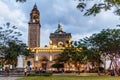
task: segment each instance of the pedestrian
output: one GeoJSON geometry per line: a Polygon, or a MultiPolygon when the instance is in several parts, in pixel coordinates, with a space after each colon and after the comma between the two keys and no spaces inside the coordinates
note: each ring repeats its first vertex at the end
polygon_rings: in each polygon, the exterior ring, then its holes
{"type": "Polygon", "coordinates": [[[9,76],[9,71],[8,67],[5,68],[6,76],[9,76]]]}
{"type": "Polygon", "coordinates": [[[78,66],[78,73],[80,76],[80,66],[78,66]]]}
{"type": "Polygon", "coordinates": [[[114,70],[111,70],[111,76],[115,76],[115,74],[114,70]]]}
{"type": "Polygon", "coordinates": [[[24,75],[27,76],[27,66],[24,70],[24,75]]]}
{"type": "Polygon", "coordinates": [[[62,73],[64,73],[64,68],[62,68],[62,73]]]}

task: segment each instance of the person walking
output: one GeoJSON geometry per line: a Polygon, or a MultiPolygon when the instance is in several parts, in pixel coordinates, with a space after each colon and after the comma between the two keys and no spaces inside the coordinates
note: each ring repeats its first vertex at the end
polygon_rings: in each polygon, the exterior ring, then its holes
{"type": "Polygon", "coordinates": [[[7,67],[5,68],[6,76],[9,76],[9,68],[7,67]]]}
{"type": "Polygon", "coordinates": [[[24,75],[27,76],[27,66],[24,70],[24,75]]]}

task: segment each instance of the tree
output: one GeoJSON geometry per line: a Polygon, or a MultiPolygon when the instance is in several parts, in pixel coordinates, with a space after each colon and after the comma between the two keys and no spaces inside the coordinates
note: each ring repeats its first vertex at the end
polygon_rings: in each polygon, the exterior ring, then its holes
{"type": "Polygon", "coordinates": [[[104,10],[105,11],[112,10],[110,9],[114,8],[114,12],[115,14],[120,16],[120,0],[76,0],[80,2],[78,3],[77,7],[82,13],[83,11],[85,16],[94,15],[94,16],[104,10]]]}
{"type": "Polygon", "coordinates": [[[22,54],[26,56],[29,55],[30,51],[31,50],[27,49],[27,47],[25,43],[24,44],[21,40],[20,41],[18,37],[22,36],[22,34],[18,31],[16,26],[12,26],[9,22],[0,27],[0,56],[1,54],[4,58],[4,64],[11,64],[16,65],[17,61],[17,56],[22,53],[24,53],[22,54]]]}
{"type": "Polygon", "coordinates": [[[72,53],[73,55],[72,50],[72,48],[68,47],[70,48],[67,48],[60,54],[59,55],[57,59],[56,58],[58,64],[59,63],[64,63],[69,65],[69,71],[70,69],[70,63],[72,63],[72,59],[71,61],[72,57],[72,53]]]}
{"type": "Polygon", "coordinates": [[[73,62],[72,58],[73,60],[73,56],[75,52],[75,48],[72,43],[73,42],[70,42],[66,41],[67,45],[63,52],[60,54],[58,56],[56,60],[56,63],[60,63],[67,64],[69,67],[69,71],[71,67],[71,65],[73,62]]]}
{"type": "MultiPolygon", "coordinates": [[[[78,1],[78,5],[76,6],[82,13],[83,11],[85,16],[90,16],[91,15],[96,16],[96,14],[100,13],[102,11],[107,11],[112,9],[113,8],[114,8],[114,12],[115,14],[120,16],[120,1],[118,0],[76,0],[74,1],[78,1]]],[[[25,2],[28,0],[16,0],[16,2],[25,2]]]]}
{"type": "Polygon", "coordinates": [[[4,49],[7,45],[7,43],[11,40],[15,40],[16,42],[20,42],[22,41],[17,38],[20,37],[22,34],[21,33],[17,31],[17,27],[15,26],[10,25],[10,24],[8,21],[7,23],[0,27],[0,45],[1,53],[4,53],[4,49]]]}
{"type": "Polygon", "coordinates": [[[60,70],[60,68],[64,68],[64,64],[56,63],[54,64],[50,67],[57,68],[57,72],[58,71],[60,70]]]}
{"type": "Polygon", "coordinates": [[[99,71],[99,67],[101,62],[100,58],[101,59],[99,52],[98,52],[95,50],[91,48],[90,49],[88,45],[90,44],[87,39],[82,39],[84,40],[77,41],[73,41],[73,44],[72,42],[71,46],[65,48],[63,52],[60,54],[59,55],[57,59],[56,58],[57,62],[62,63],[68,64],[69,66],[69,71],[70,69],[70,64],[74,64],[76,68],[79,68],[81,64],[85,64],[85,65],[89,63],[87,62],[91,62],[96,63],[96,66],[98,67],[96,67],[99,71]]]}
{"type": "Polygon", "coordinates": [[[22,55],[23,54],[24,55],[28,55],[29,54],[28,51],[27,47],[24,43],[20,42],[22,43],[16,43],[18,42],[11,40],[13,41],[9,41],[8,44],[8,45],[5,50],[4,57],[4,63],[6,64],[10,64],[16,66],[17,62],[17,56],[21,54],[22,55]]]}
{"type": "Polygon", "coordinates": [[[94,35],[90,36],[89,41],[90,44],[91,42],[91,47],[95,49],[96,48],[101,54],[101,56],[109,57],[110,61],[111,59],[111,64],[109,68],[110,70],[113,65],[113,63],[115,67],[113,67],[117,69],[118,66],[116,62],[117,58],[119,58],[120,56],[120,29],[105,29],[103,30],[99,33],[97,34],[92,34],[94,35]]]}
{"type": "Polygon", "coordinates": [[[99,69],[101,62],[102,64],[100,52],[97,50],[95,49],[97,48],[92,47],[91,43],[92,44],[91,42],[90,44],[90,40],[87,36],[86,38],[80,39],[78,42],[78,46],[82,48],[81,52],[79,53],[80,55],[78,56],[81,56],[77,59],[81,58],[83,60],[79,60],[82,61],[79,63],[86,64],[90,63],[95,64],[91,66],[95,68],[96,68],[98,72],[98,75],[100,75],[100,73],[99,69]]]}
{"type": "Polygon", "coordinates": [[[16,0],[16,2],[26,2],[26,0],[16,0]]]}

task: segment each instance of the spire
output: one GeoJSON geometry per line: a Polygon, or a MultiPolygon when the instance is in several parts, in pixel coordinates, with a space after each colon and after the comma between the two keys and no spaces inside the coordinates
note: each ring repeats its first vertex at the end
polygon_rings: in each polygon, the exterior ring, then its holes
{"type": "Polygon", "coordinates": [[[33,8],[32,11],[38,11],[36,3],[35,3],[33,8]]]}
{"type": "Polygon", "coordinates": [[[36,3],[35,3],[32,10],[30,14],[30,22],[35,23],[39,23],[40,21],[40,14],[38,8],[37,10],[37,6],[36,3]]]}
{"type": "Polygon", "coordinates": [[[37,6],[35,2],[34,7],[33,9],[37,8],[37,6]]]}

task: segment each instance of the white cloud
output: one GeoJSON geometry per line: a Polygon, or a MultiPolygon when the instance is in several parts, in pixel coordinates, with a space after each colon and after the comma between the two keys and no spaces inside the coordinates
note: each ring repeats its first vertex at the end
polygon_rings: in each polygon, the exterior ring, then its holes
{"type": "Polygon", "coordinates": [[[43,48],[44,46],[49,44],[50,38],[49,40],[50,30],[48,29],[41,29],[41,32],[40,41],[41,39],[40,44],[43,48]]]}
{"type": "Polygon", "coordinates": [[[23,33],[22,41],[23,39],[27,44],[28,28],[28,23],[30,11],[31,11],[34,4],[37,3],[38,8],[41,14],[40,19],[41,17],[41,46],[48,45],[49,43],[49,37],[50,33],[54,32],[57,28],[57,24],[60,23],[62,24],[63,28],[64,31],[72,34],[72,38],[73,40],[77,40],[84,37],[89,36],[100,31],[105,28],[115,28],[115,25],[119,23],[119,21],[118,17],[114,15],[111,11],[107,12],[103,12],[94,17],[90,16],[91,17],[84,17],[82,13],[76,8],[77,2],[78,1],[70,0],[50,0],[52,1],[46,0],[28,0],[27,2],[23,3],[17,3],[13,0],[10,0],[10,2],[7,0],[2,1],[2,0],[0,2],[0,24],[2,24],[9,21],[10,22],[14,25],[18,26],[19,30],[23,33]]]}
{"type": "Polygon", "coordinates": [[[1,10],[0,15],[0,23],[1,25],[7,23],[5,22],[9,22],[13,25],[17,26],[20,32],[23,33],[22,40],[25,40],[23,41],[28,42],[26,41],[27,39],[23,38],[27,36],[26,34],[27,33],[22,31],[25,29],[27,29],[26,22],[26,18],[23,12],[22,11],[22,10],[14,8],[8,7],[11,5],[12,6],[15,4],[10,4],[8,5],[7,3],[0,1],[0,12],[1,10]]]}

